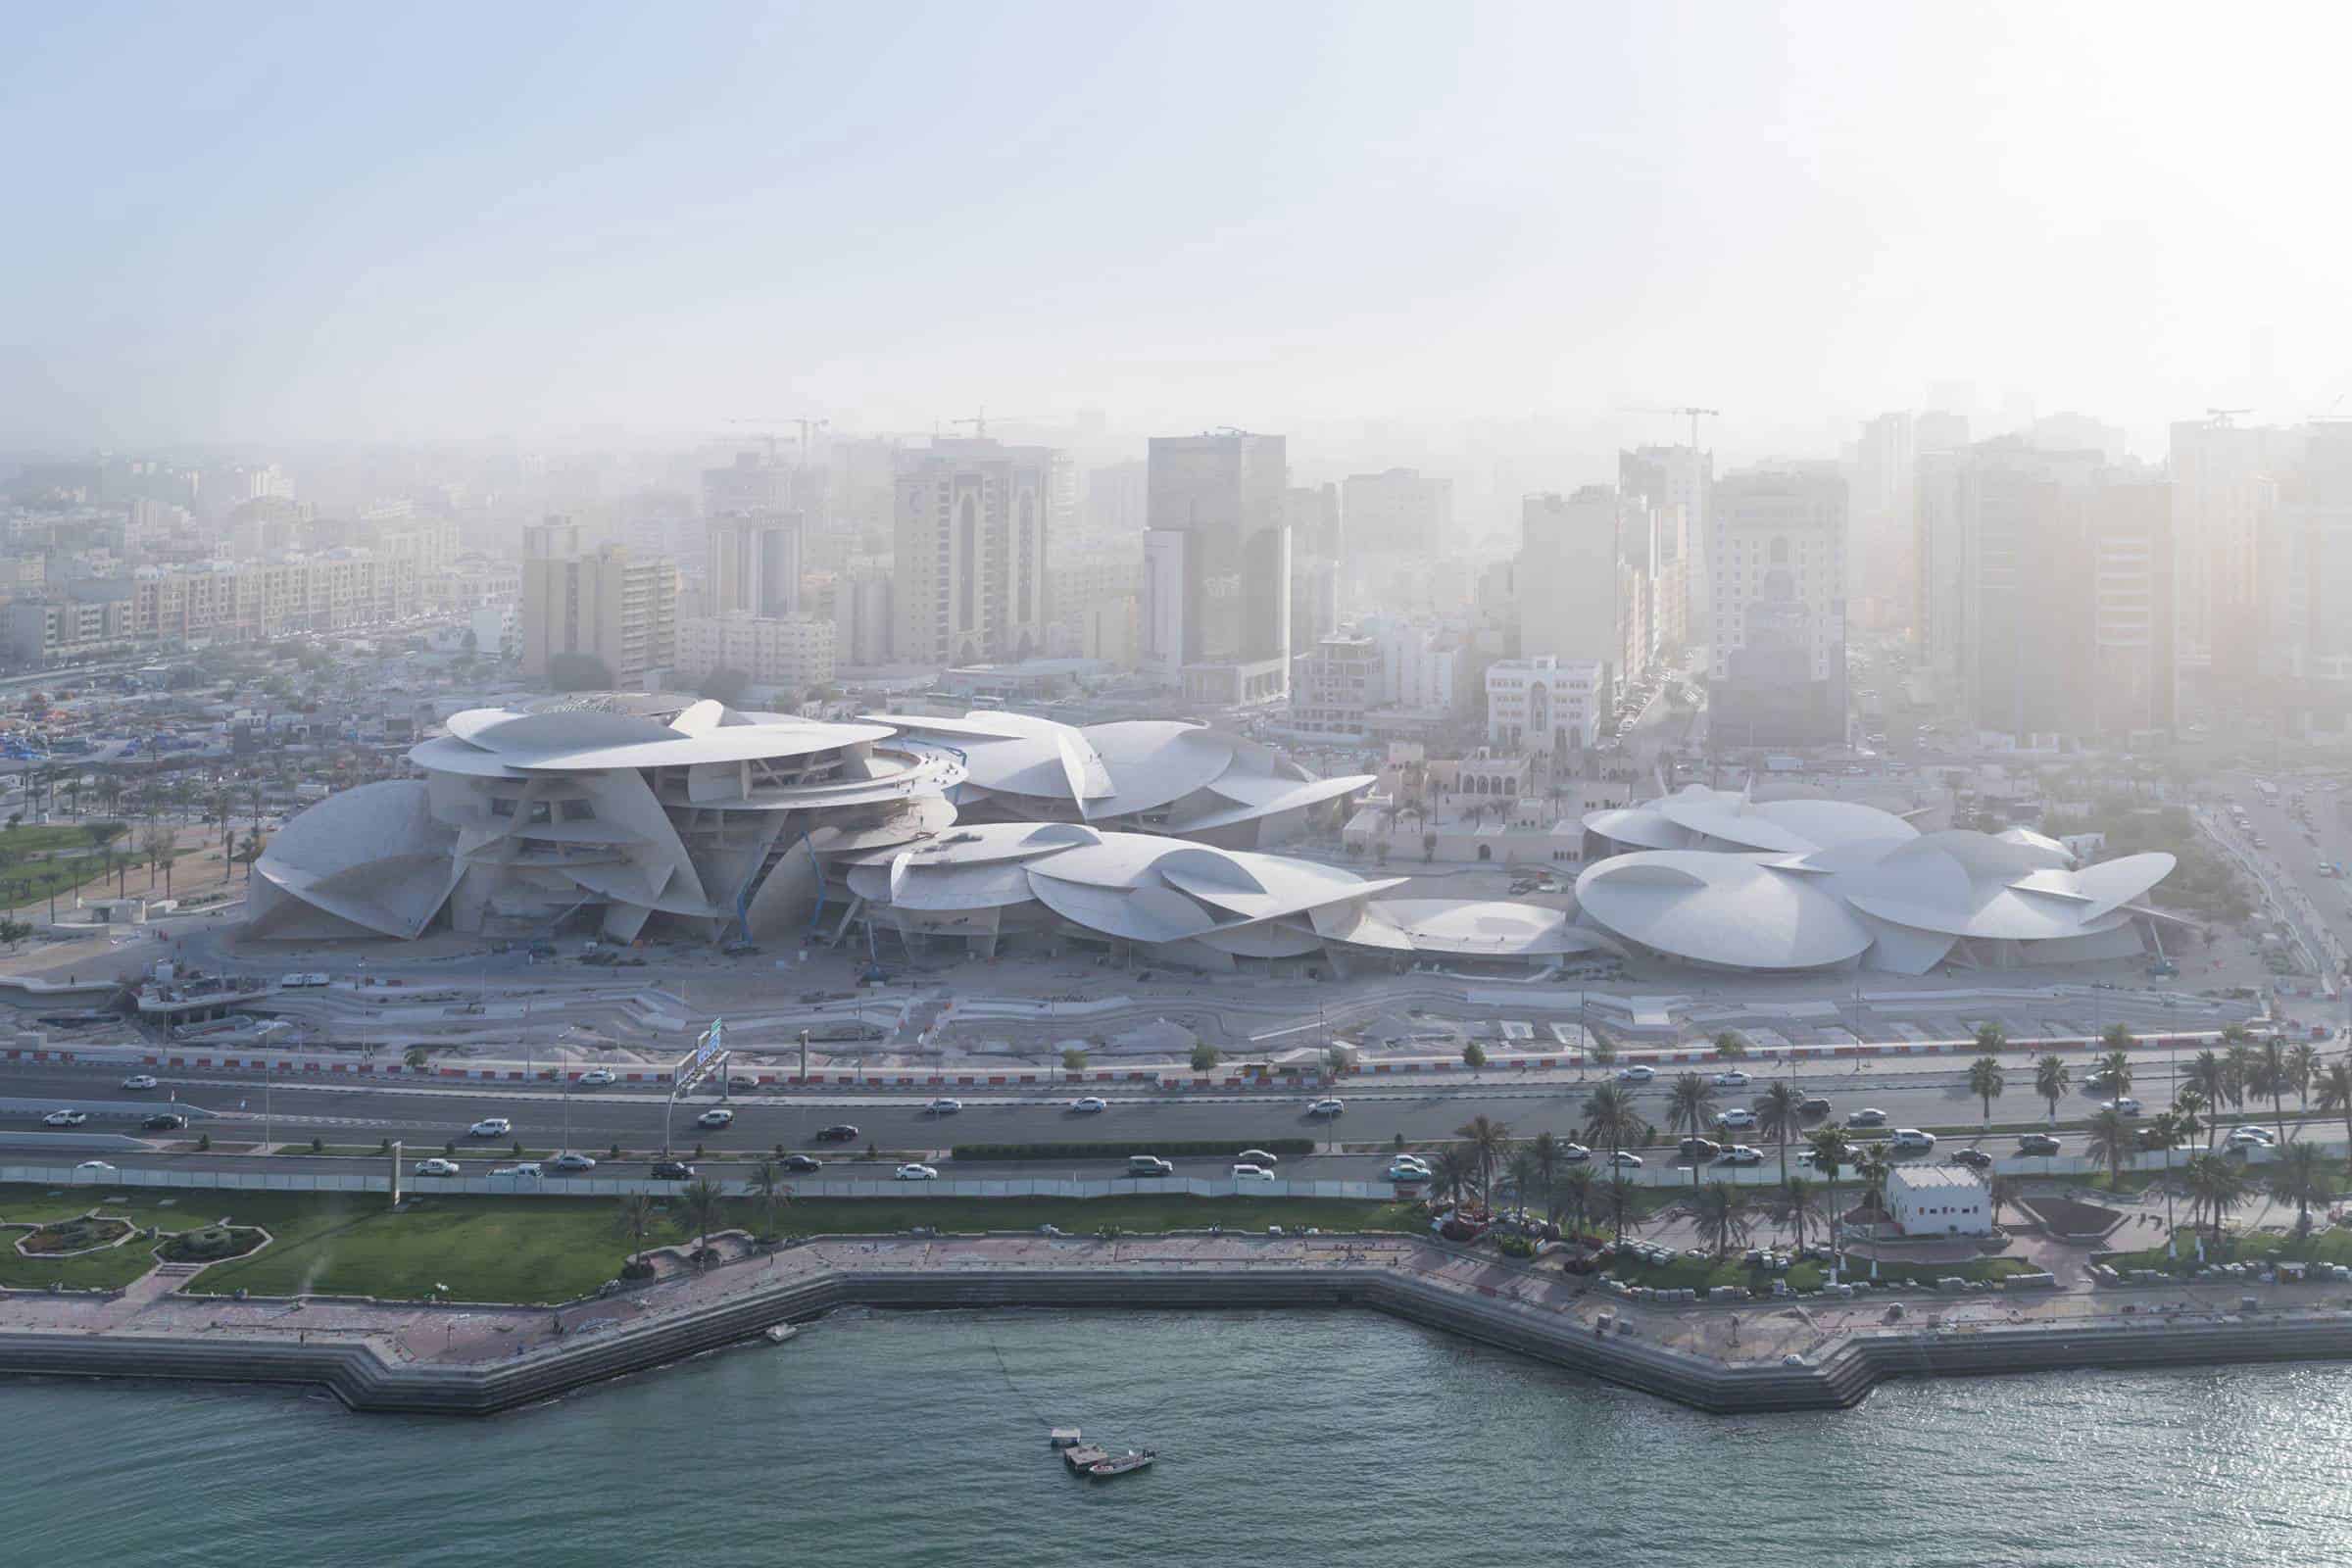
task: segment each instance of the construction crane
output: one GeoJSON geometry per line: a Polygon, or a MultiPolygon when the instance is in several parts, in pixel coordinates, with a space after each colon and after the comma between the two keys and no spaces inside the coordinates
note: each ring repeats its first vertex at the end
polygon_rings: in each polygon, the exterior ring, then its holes
{"type": "Polygon", "coordinates": [[[2231,428],[2233,416],[2254,412],[2248,408],[2228,409],[2208,407],[2205,411],[2208,416],[2209,424],[2217,428],[2231,428]]]}
{"type": "MultiPolygon", "coordinates": [[[[987,437],[990,416],[983,405],[976,417],[949,420],[951,424],[957,426],[973,426],[972,433],[977,438],[987,437]]],[[[1029,419],[1048,419],[1059,417],[1058,416],[995,416],[1000,421],[1029,419]]]]}
{"type": "Polygon", "coordinates": [[[1690,406],[1671,408],[1624,408],[1619,411],[1649,414],[1666,414],[1687,416],[1690,419],[1690,449],[1695,452],[1698,445],[1698,419],[1703,416],[1720,416],[1721,411],[1709,408],[1690,406]]]}
{"type": "Polygon", "coordinates": [[[812,432],[829,428],[828,419],[794,416],[779,417],[738,418],[725,421],[732,425],[755,425],[762,427],[761,434],[767,443],[771,465],[776,459],[777,436],[770,427],[791,425],[799,428],[801,461],[803,466],[808,465],[812,432]]]}

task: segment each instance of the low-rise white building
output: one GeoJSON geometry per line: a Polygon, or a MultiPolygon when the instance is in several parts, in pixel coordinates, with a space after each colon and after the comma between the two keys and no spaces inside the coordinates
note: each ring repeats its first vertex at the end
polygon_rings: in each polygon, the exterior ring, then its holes
{"type": "Polygon", "coordinates": [[[1903,1236],[1984,1236],[1992,1231],[1989,1188],[1984,1180],[1967,1167],[1947,1165],[1898,1165],[1889,1172],[1886,1186],[1886,1206],[1903,1236]]]}
{"type": "Polygon", "coordinates": [[[1599,662],[1568,661],[1545,657],[1496,662],[1486,672],[1489,743],[1496,749],[1555,756],[1593,747],[1605,695],[1606,669],[1599,662]]]}
{"type": "Polygon", "coordinates": [[[677,633],[677,673],[682,680],[697,681],[718,667],[741,669],[755,686],[799,689],[831,683],[835,672],[836,628],[834,622],[809,615],[763,616],[735,612],[681,620],[677,633]]]}

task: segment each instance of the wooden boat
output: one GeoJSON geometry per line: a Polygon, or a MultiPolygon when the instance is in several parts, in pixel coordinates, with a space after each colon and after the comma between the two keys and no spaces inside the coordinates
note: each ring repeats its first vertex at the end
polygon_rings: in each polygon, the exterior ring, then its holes
{"type": "Polygon", "coordinates": [[[1086,1473],[1093,1478],[1102,1479],[1127,1474],[1149,1467],[1156,1456],[1152,1450],[1129,1450],[1127,1453],[1107,1458],[1089,1465],[1086,1473]]]}

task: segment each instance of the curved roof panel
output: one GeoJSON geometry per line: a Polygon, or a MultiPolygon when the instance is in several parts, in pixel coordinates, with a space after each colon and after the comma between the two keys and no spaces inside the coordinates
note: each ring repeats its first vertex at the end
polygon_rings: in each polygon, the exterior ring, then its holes
{"type": "Polygon", "coordinates": [[[1871,934],[1840,902],[1810,879],[1776,871],[1747,857],[1696,851],[1640,852],[1600,861],[1581,874],[1576,887],[1580,909],[1602,927],[1643,947],[1701,963],[1738,968],[1779,970],[1818,967],[1852,960],[1871,947],[1871,934]]]}

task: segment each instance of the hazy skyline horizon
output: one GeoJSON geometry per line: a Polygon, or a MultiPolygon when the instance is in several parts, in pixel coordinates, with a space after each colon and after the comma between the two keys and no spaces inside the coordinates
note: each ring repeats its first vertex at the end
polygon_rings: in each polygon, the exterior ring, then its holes
{"type": "Polygon", "coordinates": [[[1442,19],[1390,6],[1111,10],[1037,5],[838,13],[737,6],[678,19],[620,9],[241,17],[107,6],[27,23],[0,123],[27,158],[18,210],[33,216],[0,276],[23,314],[0,331],[0,447],[569,438],[601,428],[642,443],[717,435],[733,420],[820,415],[844,427],[921,432],[985,406],[1000,417],[1106,409],[1119,428],[1555,420],[1623,441],[1683,439],[1682,420],[1628,411],[1697,401],[1725,413],[1701,440],[1736,457],[1816,454],[1881,409],[1932,407],[1932,385],[1973,383],[1981,412],[2081,412],[2124,427],[2142,457],[2168,421],[2232,404],[2278,423],[2335,410],[2352,386],[2347,309],[2328,270],[2348,225],[2302,178],[2300,154],[2324,135],[2328,65],[2352,24],[2338,13],[2284,7],[2199,30],[2107,6],[1916,13],[1813,4],[1771,16],[1692,7],[1470,8],[1442,19]]]}

